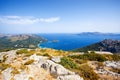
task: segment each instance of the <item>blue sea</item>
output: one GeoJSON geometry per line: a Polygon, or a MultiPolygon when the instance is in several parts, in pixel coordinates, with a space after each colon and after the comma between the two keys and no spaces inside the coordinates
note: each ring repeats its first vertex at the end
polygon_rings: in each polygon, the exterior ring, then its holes
{"type": "Polygon", "coordinates": [[[44,48],[51,48],[61,50],[67,50],[65,51],[69,50],[73,50],[74,49],[83,47],[97,42],[101,41],[105,39],[115,39],[120,40],[120,35],[92,35],[84,34],[86,35],[71,34],[38,34],[38,35],[43,37],[47,39],[48,41],[44,43],[41,43],[39,46],[39,47],[44,48]]]}

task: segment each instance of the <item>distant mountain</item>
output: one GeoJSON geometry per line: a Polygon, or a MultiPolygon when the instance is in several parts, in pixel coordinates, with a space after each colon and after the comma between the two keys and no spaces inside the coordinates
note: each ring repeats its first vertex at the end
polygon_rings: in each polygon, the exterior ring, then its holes
{"type": "Polygon", "coordinates": [[[42,42],[45,42],[47,40],[42,37],[32,34],[23,34],[15,35],[7,34],[9,35],[5,34],[0,34],[0,49],[1,51],[10,49],[25,48],[34,48],[38,47],[38,44],[42,42]]]}
{"type": "Polygon", "coordinates": [[[120,34],[115,33],[117,34],[113,33],[106,33],[94,32],[82,32],[84,33],[80,33],[76,35],[85,36],[120,36],[120,34]]]}
{"type": "Polygon", "coordinates": [[[118,40],[106,39],[102,41],[88,46],[80,48],[73,50],[74,51],[80,51],[81,52],[82,51],[83,52],[92,50],[97,51],[108,51],[114,53],[120,53],[120,40],[118,40]]]}

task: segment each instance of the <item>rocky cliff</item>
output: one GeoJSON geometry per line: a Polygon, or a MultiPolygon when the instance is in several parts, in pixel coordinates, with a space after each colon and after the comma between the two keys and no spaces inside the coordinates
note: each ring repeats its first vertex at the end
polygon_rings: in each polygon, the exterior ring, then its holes
{"type": "Polygon", "coordinates": [[[120,53],[120,40],[119,40],[106,39],[102,41],[88,46],[81,48],[73,50],[74,51],[91,51],[89,50],[93,51],[91,50],[98,51],[106,51],[114,53],[120,53]]]}

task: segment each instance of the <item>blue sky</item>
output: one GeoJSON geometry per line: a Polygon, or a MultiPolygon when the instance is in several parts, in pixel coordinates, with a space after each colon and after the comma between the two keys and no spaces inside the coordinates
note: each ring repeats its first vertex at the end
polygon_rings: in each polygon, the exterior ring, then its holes
{"type": "Polygon", "coordinates": [[[91,32],[99,32],[108,33],[106,32],[113,33],[120,33],[120,0],[0,0],[0,33],[72,33],[91,32]]]}

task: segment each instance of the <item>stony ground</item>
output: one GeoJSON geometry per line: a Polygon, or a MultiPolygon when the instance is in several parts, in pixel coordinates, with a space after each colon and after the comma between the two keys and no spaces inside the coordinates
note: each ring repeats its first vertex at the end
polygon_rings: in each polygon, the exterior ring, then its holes
{"type": "Polygon", "coordinates": [[[59,57],[57,58],[53,58],[51,61],[49,57],[41,56],[39,56],[35,54],[29,55],[31,56],[26,56],[23,54],[16,54],[16,50],[11,50],[13,51],[3,52],[0,53],[1,67],[7,68],[3,70],[1,70],[0,80],[83,80],[83,78],[82,78],[78,75],[73,72],[70,71],[59,64],[58,64],[53,61],[61,61],[57,59],[59,59],[59,57]]]}

